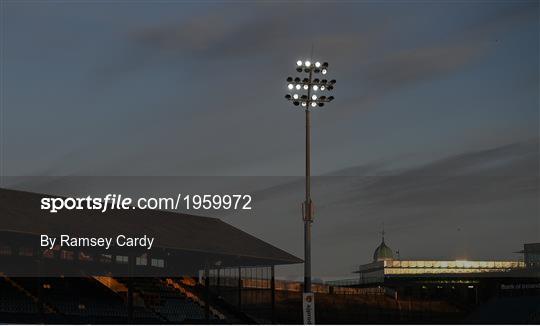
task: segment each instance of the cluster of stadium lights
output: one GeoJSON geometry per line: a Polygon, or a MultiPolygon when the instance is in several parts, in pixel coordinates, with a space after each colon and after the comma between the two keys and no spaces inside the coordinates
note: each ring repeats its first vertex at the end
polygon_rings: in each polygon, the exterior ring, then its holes
{"type": "Polygon", "coordinates": [[[336,80],[331,80],[315,78],[313,80],[313,73],[320,73],[323,75],[327,75],[328,63],[326,62],[322,63],[318,62],[313,63],[308,60],[305,61],[297,60],[297,72],[304,72],[309,74],[309,78],[287,77],[288,89],[291,93],[286,95],[285,98],[290,101],[296,106],[300,105],[306,108],[319,106],[320,107],[324,106],[326,102],[330,102],[335,98],[332,96],[317,95],[316,92],[329,91],[333,90],[336,80]],[[307,94],[298,94],[303,91],[307,91],[307,94]]]}

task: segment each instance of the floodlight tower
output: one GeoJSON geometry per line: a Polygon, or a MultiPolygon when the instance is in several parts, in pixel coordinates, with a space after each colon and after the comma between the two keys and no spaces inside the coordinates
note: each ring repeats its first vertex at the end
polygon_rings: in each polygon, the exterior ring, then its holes
{"type": "Polygon", "coordinates": [[[314,207],[311,199],[310,186],[310,178],[311,174],[310,167],[310,139],[310,110],[318,107],[322,107],[333,100],[334,96],[326,96],[321,94],[333,90],[336,80],[331,80],[323,79],[327,73],[328,67],[328,62],[324,63],[298,60],[296,64],[298,73],[306,73],[307,77],[302,78],[298,77],[288,77],[287,80],[289,93],[284,97],[295,106],[300,106],[305,112],[306,152],[305,165],[306,163],[305,196],[305,200],[302,206],[302,210],[304,225],[304,293],[311,293],[311,225],[313,221],[314,211],[314,207]],[[321,79],[317,78],[317,74],[322,74],[321,79]]]}

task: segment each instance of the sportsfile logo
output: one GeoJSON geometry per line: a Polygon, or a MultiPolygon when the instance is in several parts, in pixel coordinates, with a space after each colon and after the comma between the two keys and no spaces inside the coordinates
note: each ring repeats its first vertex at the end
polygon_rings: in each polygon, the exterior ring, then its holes
{"type": "Polygon", "coordinates": [[[108,194],[104,197],[95,197],[91,196],[81,197],[43,197],[41,200],[41,209],[52,213],[56,213],[61,210],[97,210],[103,213],[110,209],[123,210],[137,209],[166,210],[177,210],[181,209],[192,210],[251,210],[252,196],[247,194],[208,194],[198,195],[187,194],[185,195],[179,194],[169,197],[141,197],[135,200],[130,197],[124,196],[120,194],[108,194]]]}

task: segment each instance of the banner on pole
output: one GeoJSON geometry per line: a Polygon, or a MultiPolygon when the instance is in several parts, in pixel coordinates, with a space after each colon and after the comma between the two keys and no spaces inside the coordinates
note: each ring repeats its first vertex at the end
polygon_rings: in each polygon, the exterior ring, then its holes
{"type": "Polygon", "coordinates": [[[312,293],[303,293],[303,317],[304,325],[314,325],[315,323],[315,309],[314,294],[312,293]]]}

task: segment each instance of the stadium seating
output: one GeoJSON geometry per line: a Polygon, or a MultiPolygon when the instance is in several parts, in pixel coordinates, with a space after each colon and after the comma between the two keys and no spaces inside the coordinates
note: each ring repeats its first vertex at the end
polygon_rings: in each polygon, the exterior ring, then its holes
{"type": "MultiPolygon", "coordinates": [[[[38,321],[51,322],[94,323],[110,323],[127,322],[128,314],[126,304],[122,298],[91,278],[10,278],[11,284],[7,278],[3,278],[1,283],[0,310],[2,314],[2,321],[10,321],[13,314],[26,315],[23,319],[32,322],[38,321]],[[49,309],[44,315],[38,316],[40,306],[35,302],[40,299],[49,309]]],[[[158,316],[140,307],[135,307],[132,319],[138,323],[162,323],[158,316]]]]}
{"type": "MultiPolygon", "coordinates": [[[[156,278],[132,278],[131,282],[134,292],[140,294],[144,301],[146,307],[160,316],[169,322],[176,322],[204,320],[205,316],[203,304],[195,301],[173,287],[168,285],[166,281],[156,278]]],[[[116,278],[121,282],[127,285],[129,280],[125,278],[116,278]]],[[[217,319],[215,315],[211,314],[210,319],[217,319]]]]}
{"type": "Polygon", "coordinates": [[[5,313],[38,313],[38,305],[29,297],[14,287],[3,277],[0,280],[0,312],[5,313]]]}

